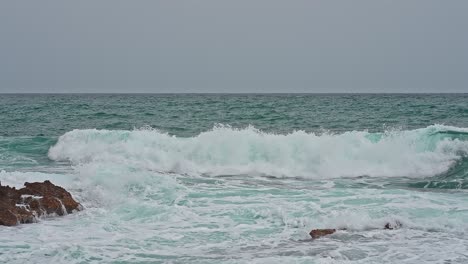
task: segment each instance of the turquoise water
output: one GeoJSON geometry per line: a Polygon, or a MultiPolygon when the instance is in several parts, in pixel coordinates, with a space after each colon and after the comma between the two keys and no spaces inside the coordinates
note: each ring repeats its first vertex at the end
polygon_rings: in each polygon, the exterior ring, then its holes
{"type": "Polygon", "coordinates": [[[0,95],[0,182],[20,187],[26,181],[50,180],[68,189],[85,207],[85,211],[59,218],[45,218],[36,224],[0,228],[0,262],[11,263],[50,263],[372,263],[468,263],[468,249],[468,94],[442,95],[188,95],[0,95]],[[312,241],[307,233],[314,228],[347,228],[331,236],[312,241]],[[404,224],[399,230],[381,230],[386,222],[404,224]]]}

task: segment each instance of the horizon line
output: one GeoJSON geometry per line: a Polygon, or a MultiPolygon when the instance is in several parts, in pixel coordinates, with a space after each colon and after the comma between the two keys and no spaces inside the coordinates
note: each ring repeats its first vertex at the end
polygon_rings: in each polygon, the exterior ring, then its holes
{"type": "Polygon", "coordinates": [[[234,92],[0,92],[0,95],[408,95],[406,94],[415,95],[435,95],[464,94],[468,94],[468,92],[238,92],[240,93],[234,92]]]}

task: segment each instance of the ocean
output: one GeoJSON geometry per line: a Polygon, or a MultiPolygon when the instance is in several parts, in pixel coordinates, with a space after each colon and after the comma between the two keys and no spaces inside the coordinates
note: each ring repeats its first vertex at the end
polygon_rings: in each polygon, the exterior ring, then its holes
{"type": "Polygon", "coordinates": [[[0,178],[1,184],[20,187],[26,182],[49,180],[67,189],[84,207],[83,211],[61,217],[45,217],[37,223],[0,228],[0,263],[468,263],[468,94],[134,94],[23,94],[0,95],[0,178]],[[312,240],[308,233],[315,228],[340,228],[335,234],[312,240]],[[400,229],[384,230],[385,223],[402,224],[400,229]]]}

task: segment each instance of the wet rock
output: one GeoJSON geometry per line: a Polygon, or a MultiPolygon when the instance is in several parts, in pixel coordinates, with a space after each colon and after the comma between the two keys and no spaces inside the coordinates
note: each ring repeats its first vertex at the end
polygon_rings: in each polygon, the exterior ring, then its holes
{"type": "Polygon", "coordinates": [[[25,187],[18,190],[14,187],[4,186],[0,185],[0,225],[12,226],[22,223],[32,223],[37,221],[37,217],[48,215],[64,215],[72,212],[76,210],[81,210],[82,206],[72,198],[71,194],[61,187],[53,184],[49,181],[45,181],[42,183],[37,182],[33,183],[24,183],[25,187]]]}
{"type": "MultiPolygon", "coordinates": [[[[320,237],[332,234],[336,232],[336,229],[313,229],[309,234],[313,239],[320,238],[320,237]]],[[[402,223],[397,220],[393,223],[389,222],[384,225],[384,229],[389,230],[398,229],[402,227],[402,223]]],[[[345,229],[338,229],[341,230],[347,230],[345,229]]]]}
{"type": "Polygon", "coordinates": [[[384,229],[390,230],[397,229],[398,229],[402,227],[402,223],[397,220],[393,223],[391,223],[389,222],[385,224],[384,229]]]}
{"type": "Polygon", "coordinates": [[[42,199],[39,199],[39,206],[46,210],[47,214],[55,213],[59,215],[62,215],[73,212],[73,210],[81,210],[81,205],[72,198],[71,194],[61,187],[53,184],[49,181],[45,181],[42,183],[37,182],[33,183],[25,182],[25,188],[20,189],[19,192],[23,197],[42,197],[42,199]]]}
{"type": "Polygon", "coordinates": [[[312,238],[315,239],[320,238],[320,237],[332,234],[336,232],[336,229],[314,229],[309,233],[312,238]]]}

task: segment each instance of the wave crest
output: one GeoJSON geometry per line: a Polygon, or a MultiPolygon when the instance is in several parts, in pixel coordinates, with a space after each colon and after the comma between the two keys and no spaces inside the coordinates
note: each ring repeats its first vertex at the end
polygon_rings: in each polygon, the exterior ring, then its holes
{"type": "Polygon", "coordinates": [[[353,131],[340,134],[325,133],[319,134],[297,131],[287,134],[275,134],[263,132],[251,126],[243,129],[238,129],[227,126],[219,125],[210,130],[193,137],[184,138],[174,136],[149,128],[138,129],[130,131],[116,130],[101,130],[91,129],[70,131],[60,137],[55,145],[49,149],[49,158],[56,161],[68,160],[76,165],[84,165],[92,163],[106,163],[125,164],[131,168],[191,174],[226,175],[235,175],[244,174],[283,177],[327,178],[365,176],[380,177],[426,177],[443,173],[468,153],[468,143],[465,139],[468,134],[468,129],[439,125],[413,130],[395,130],[382,133],[371,133],[363,131],[353,131]]]}

